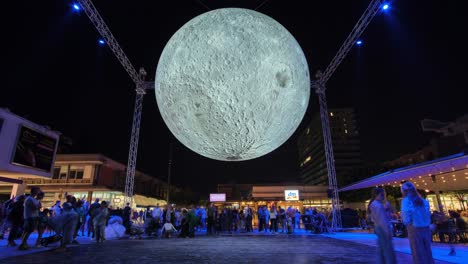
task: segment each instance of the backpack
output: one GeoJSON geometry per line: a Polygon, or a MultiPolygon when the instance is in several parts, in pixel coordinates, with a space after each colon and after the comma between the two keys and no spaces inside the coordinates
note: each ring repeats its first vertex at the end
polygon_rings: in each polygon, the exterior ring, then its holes
{"type": "Polygon", "coordinates": [[[5,217],[9,215],[11,212],[13,208],[14,200],[12,199],[7,200],[4,204],[4,215],[5,217]]]}
{"type": "Polygon", "coordinates": [[[23,202],[19,201],[15,201],[17,202],[11,202],[8,207],[10,209],[6,210],[10,212],[8,214],[8,218],[10,221],[14,221],[19,220],[23,218],[23,213],[24,209],[23,202]]]}

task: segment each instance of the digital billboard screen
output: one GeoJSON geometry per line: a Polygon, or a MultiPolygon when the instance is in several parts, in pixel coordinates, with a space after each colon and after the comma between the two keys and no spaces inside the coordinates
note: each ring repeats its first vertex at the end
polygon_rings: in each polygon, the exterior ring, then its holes
{"type": "Polygon", "coordinates": [[[13,164],[29,167],[45,171],[50,172],[53,167],[53,165],[57,143],[57,139],[51,137],[36,131],[25,126],[21,126],[19,131],[12,161],[13,164]]]}
{"type": "Polygon", "coordinates": [[[285,195],[285,200],[288,201],[298,201],[299,199],[299,191],[297,190],[286,190],[284,191],[285,195]]]}
{"type": "Polygon", "coordinates": [[[211,193],[210,196],[210,202],[225,202],[226,200],[226,194],[224,193],[211,193]]]}

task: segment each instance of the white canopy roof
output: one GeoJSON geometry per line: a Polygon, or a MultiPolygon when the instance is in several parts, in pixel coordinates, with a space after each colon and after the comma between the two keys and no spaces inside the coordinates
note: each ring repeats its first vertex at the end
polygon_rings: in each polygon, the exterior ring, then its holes
{"type": "Polygon", "coordinates": [[[379,186],[386,185],[395,187],[400,186],[402,181],[410,181],[414,183],[418,189],[430,190],[431,191],[437,190],[442,191],[451,191],[468,190],[468,154],[464,153],[460,153],[450,156],[409,166],[396,169],[377,175],[355,183],[340,189],[339,191],[346,191],[379,186]]]}

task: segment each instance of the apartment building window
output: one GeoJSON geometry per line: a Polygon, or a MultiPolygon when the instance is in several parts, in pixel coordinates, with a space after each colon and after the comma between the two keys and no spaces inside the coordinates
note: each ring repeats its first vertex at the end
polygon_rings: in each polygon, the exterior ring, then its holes
{"type": "Polygon", "coordinates": [[[52,177],[52,179],[59,179],[60,177],[60,172],[61,168],[59,167],[54,167],[52,177]]]}
{"type": "Polygon", "coordinates": [[[59,167],[54,167],[52,177],[52,179],[66,179],[67,177],[68,168],[66,166],[63,166],[59,167]]]}
{"type": "Polygon", "coordinates": [[[83,179],[84,171],[84,169],[82,168],[73,168],[73,166],[70,170],[68,177],[68,179],[83,179]]]}

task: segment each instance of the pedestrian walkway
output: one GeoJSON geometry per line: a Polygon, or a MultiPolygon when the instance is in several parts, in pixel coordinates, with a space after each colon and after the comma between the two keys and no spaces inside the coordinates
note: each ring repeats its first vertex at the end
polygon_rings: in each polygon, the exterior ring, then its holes
{"type": "MultiPolygon", "coordinates": [[[[221,233],[212,237],[246,237],[250,236],[259,237],[269,236],[279,239],[282,237],[286,238],[291,236],[295,237],[310,236],[318,238],[322,236],[348,242],[353,242],[359,244],[373,247],[377,247],[375,234],[364,231],[358,232],[341,232],[321,234],[317,235],[303,229],[295,230],[293,234],[288,234],[280,232],[273,234],[269,232],[258,232],[257,230],[249,233],[245,232],[221,233]]],[[[450,249],[447,244],[437,243],[433,243],[432,247],[434,259],[445,262],[454,263],[467,263],[468,255],[468,245],[464,244],[458,244],[455,246],[456,250],[456,256],[447,256],[450,249]]],[[[18,250],[18,247],[7,247],[7,239],[0,240],[0,260],[6,258],[44,252],[54,250],[59,247],[59,243],[53,244],[47,247],[39,248],[30,247],[31,249],[24,251],[18,250]]],[[[408,256],[406,257],[400,255],[400,260],[404,259],[411,263],[411,253],[408,240],[407,238],[395,238],[394,241],[395,250],[408,256]]],[[[67,248],[73,248],[89,244],[96,243],[90,237],[84,236],[77,236],[78,245],[68,245],[67,248]]],[[[30,246],[34,245],[37,237],[37,233],[33,233],[27,242],[30,246]]],[[[205,236],[207,232],[197,232],[196,237],[205,236]]],[[[122,239],[128,241],[128,235],[122,239]]],[[[46,233],[44,237],[51,235],[46,233]]],[[[18,244],[20,240],[16,240],[18,244]]]]}
{"type": "MultiPolygon", "coordinates": [[[[18,250],[18,246],[12,247],[8,247],[7,244],[8,242],[6,238],[0,241],[0,259],[8,258],[9,257],[20,256],[28,254],[32,254],[47,251],[54,250],[58,248],[60,244],[59,242],[50,245],[46,247],[42,247],[38,248],[34,247],[37,237],[37,232],[30,235],[28,240],[28,244],[31,248],[28,250],[18,250]]],[[[77,240],[79,244],[74,244],[66,246],[68,247],[73,247],[80,246],[80,244],[85,244],[96,243],[90,237],[78,236],[76,240],[77,240]]],[[[42,237],[46,237],[52,234],[47,233],[46,232],[42,237]]],[[[20,239],[14,240],[19,246],[20,239]]]]}
{"type": "MultiPolygon", "coordinates": [[[[449,256],[450,248],[448,244],[442,243],[432,243],[432,250],[434,259],[453,263],[468,263],[468,244],[455,244],[456,256],[449,256]]],[[[377,247],[377,238],[375,234],[364,231],[365,232],[339,232],[328,234],[322,234],[324,236],[340,240],[348,241],[366,245],[370,246],[377,247]]],[[[394,238],[393,242],[394,244],[395,251],[403,253],[411,254],[409,242],[407,238],[394,238]]]]}

